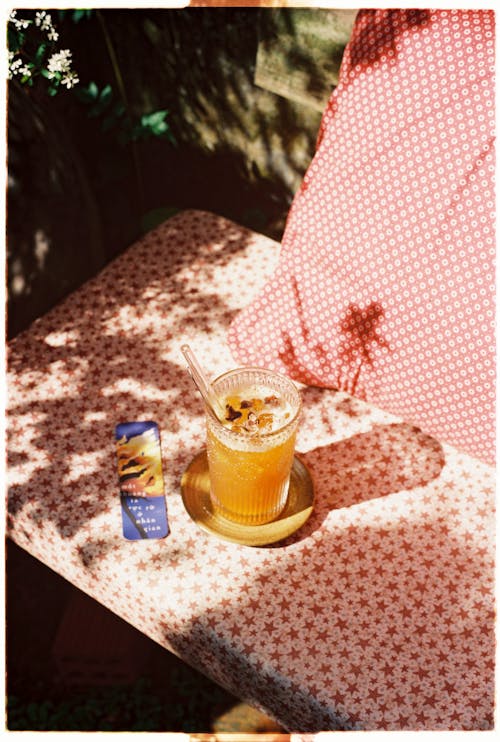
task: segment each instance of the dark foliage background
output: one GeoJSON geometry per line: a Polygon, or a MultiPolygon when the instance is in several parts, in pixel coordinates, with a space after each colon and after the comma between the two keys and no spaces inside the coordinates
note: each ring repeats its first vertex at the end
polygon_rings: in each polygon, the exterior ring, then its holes
{"type": "Polygon", "coordinates": [[[60,34],[59,47],[71,49],[81,89],[95,83],[100,91],[110,84],[114,103],[120,100],[119,70],[129,114],[137,121],[147,113],[167,109],[168,136],[152,136],[123,144],[118,126],[103,130],[103,116],[92,116],[89,105],[80,101],[72,89],[49,97],[43,84],[27,88],[14,79],[8,86],[8,160],[9,178],[7,200],[8,260],[8,335],[14,335],[94,273],[141,234],[179,208],[209,209],[280,240],[291,199],[313,154],[321,113],[254,85],[254,77],[262,8],[186,8],[178,10],[152,9],[113,9],[94,11],[75,23],[70,12],[51,11],[60,34]],[[110,45],[117,65],[112,64],[110,45]]]}

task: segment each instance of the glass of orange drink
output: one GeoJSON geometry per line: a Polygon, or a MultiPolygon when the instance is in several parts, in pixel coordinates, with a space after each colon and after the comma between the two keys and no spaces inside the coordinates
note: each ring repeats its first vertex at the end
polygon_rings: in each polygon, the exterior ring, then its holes
{"type": "Polygon", "coordinates": [[[216,512],[229,520],[246,525],[257,525],[269,522],[277,518],[286,505],[301,403],[300,393],[292,381],[280,374],[257,368],[241,368],[225,373],[212,382],[212,386],[225,411],[223,421],[207,411],[207,448],[211,501],[216,512]]]}

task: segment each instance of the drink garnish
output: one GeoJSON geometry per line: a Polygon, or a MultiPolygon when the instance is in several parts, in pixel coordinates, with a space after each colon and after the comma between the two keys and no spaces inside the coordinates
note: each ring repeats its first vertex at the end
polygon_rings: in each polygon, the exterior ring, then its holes
{"type": "Polygon", "coordinates": [[[243,397],[232,394],[225,399],[225,420],[234,432],[243,432],[255,434],[272,432],[275,422],[279,423],[274,427],[280,427],[290,416],[285,402],[275,395],[270,395],[263,397],[243,397]],[[279,410],[282,413],[280,417],[279,410]]]}
{"type": "Polygon", "coordinates": [[[226,412],[225,419],[229,421],[233,421],[241,417],[242,417],[242,412],[234,409],[231,404],[226,404],[226,412]]]}

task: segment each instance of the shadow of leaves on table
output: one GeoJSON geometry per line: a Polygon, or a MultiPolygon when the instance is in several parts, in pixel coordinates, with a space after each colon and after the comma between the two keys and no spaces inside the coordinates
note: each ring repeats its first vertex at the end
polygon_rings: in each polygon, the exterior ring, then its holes
{"type": "Polygon", "coordinates": [[[183,337],[201,337],[210,332],[222,333],[236,311],[216,291],[218,270],[227,266],[234,256],[244,251],[253,233],[213,214],[186,211],[168,221],[106,267],[103,271],[13,340],[9,349],[8,371],[14,373],[12,385],[8,387],[8,467],[21,467],[17,481],[10,487],[8,508],[9,524],[22,530],[22,538],[31,542],[33,533],[50,520],[64,538],[71,538],[83,526],[110,507],[110,483],[117,483],[113,427],[124,420],[157,419],[161,429],[174,434],[201,414],[201,404],[184,367],[180,347],[183,337]],[[179,364],[168,357],[168,352],[179,348],[179,364]],[[25,508],[22,518],[23,527],[15,521],[25,508]],[[31,433],[26,444],[25,429],[31,433]]]}

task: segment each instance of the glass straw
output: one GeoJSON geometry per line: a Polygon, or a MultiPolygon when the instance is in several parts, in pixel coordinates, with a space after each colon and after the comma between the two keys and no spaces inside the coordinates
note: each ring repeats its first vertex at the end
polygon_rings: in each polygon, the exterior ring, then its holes
{"type": "Polygon", "coordinates": [[[225,411],[220,401],[214,392],[212,386],[207,380],[204,373],[201,368],[189,345],[185,344],[181,346],[181,350],[188,364],[190,373],[205,403],[216,419],[223,421],[225,417],[225,411]]]}

